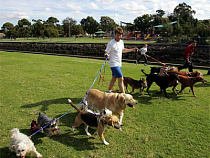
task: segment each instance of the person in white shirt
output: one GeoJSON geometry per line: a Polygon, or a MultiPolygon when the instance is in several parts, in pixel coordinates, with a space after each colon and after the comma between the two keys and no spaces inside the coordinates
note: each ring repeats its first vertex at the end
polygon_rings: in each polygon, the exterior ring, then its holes
{"type": "Polygon", "coordinates": [[[125,48],[124,47],[124,42],[120,39],[122,39],[123,31],[124,30],[120,27],[116,27],[115,30],[115,39],[111,40],[108,44],[105,50],[105,57],[106,55],[108,60],[109,58],[109,64],[112,71],[112,78],[110,82],[110,86],[107,92],[111,92],[111,87],[113,87],[117,79],[118,79],[118,85],[121,92],[121,93],[125,93],[124,88],[123,79],[123,75],[121,71],[122,63],[122,53],[135,52],[137,52],[138,48],[129,49],[125,48]]]}
{"type": "Polygon", "coordinates": [[[146,67],[147,63],[147,58],[146,54],[148,45],[146,44],[145,43],[144,48],[143,46],[140,50],[141,54],[140,58],[136,60],[136,64],[138,64],[142,58],[143,56],[144,60],[144,64],[146,67]]]}

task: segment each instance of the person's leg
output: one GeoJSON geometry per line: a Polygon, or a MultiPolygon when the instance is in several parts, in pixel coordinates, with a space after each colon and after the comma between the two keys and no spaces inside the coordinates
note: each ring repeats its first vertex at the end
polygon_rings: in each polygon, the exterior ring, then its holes
{"type": "Polygon", "coordinates": [[[113,87],[116,81],[116,77],[112,76],[112,78],[109,84],[110,85],[108,89],[109,92],[111,92],[111,87],[113,87]]]}
{"type": "Polygon", "coordinates": [[[189,60],[191,63],[190,62],[188,69],[189,67],[189,72],[193,72],[193,64],[191,59],[191,55],[189,58],[189,60]]]}
{"type": "Polygon", "coordinates": [[[147,59],[146,55],[143,55],[144,59],[144,65],[147,66],[147,59]]]}
{"type": "Polygon", "coordinates": [[[182,66],[178,67],[178,71],[183,69],[189,67],[189,64],[185,56],[183,56],[184,60],[185,60],[185,64],[182,66]]]}
{"type": "Polygon", "coordinates": [[[119,78],[118,79],[118,85],[121,92],[121,93],[125,93],[124,88],[124,86],[123,77],[119,78]]]}

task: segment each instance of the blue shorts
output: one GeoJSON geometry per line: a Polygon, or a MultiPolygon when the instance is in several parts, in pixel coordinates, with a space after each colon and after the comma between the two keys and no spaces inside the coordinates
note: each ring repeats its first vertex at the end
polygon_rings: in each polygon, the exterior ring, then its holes
{"type": "Polygon", "coordinates": [[[112,76],[115,76],[113,77],[119,78],[123,77],[123,75],[121,71],[121,67],[117,67],[119,66],[115,67],[111,67],[112,72],[112,76]]]}

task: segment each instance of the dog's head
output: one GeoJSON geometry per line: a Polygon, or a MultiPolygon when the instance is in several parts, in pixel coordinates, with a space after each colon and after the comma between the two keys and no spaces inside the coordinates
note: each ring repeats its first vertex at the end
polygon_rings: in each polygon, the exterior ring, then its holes
{"type": "Polygon", "coordinates": [[[58,125],[57,122],[58,124],[58,119],[54,118],[53,120],[55,121],[51,121],[53,122],[49,125],[49,127],[52,132],[53,133],[59,135],[61,135],[61,130],[58,125]]]}
{"type": "Polygon", "coordinates": [[[119,120],[116,116],[112,115],[114,116],[103,116],[102,115],[101,120],[104,122],[102,123],[113,127],[117,129],[120,129],[121,131],[121,126],[122,126],[119,121],[119,120]]]}
{"type": "Polygon", "coordinates": [[[24,158],[28,151],[28,147],[26,143],[24,142],[19,142],[21,143],[12,146],[12,147],[15,152],[17,157],[19,157],[24,158]]]}
{"type": "Polygon", "coordinates": [[[135,100],[134,100],[133,96],[129,94],[125,94],[123,93],[125,100],[125,104],[129,106],[130,107],[135,108],[134,104],[135,106],[138,102],[135,100]]]}
{"type": "Polygon", "coordinates": [[[197,77],[196,78],[196,82],[200,82],[204,83],[208,81],[204,78],[205,77],[199,76],[197,77]]]}
{"type": "Polygon", "coordinates": [[[103,110],[100,114],[100,115],[111,116],[112,116],[112,111],[108,109],[105,107],[105,109],[103,109],[103,110]]]}
{"type": "Polygon", "coordinates": [[[151,70],[150,71],[151,74],[158,73],[160,73],[160,68],[158,67],[150,67],[151,70]]]}
{"type": "Polygon", "coordinates": [[[194,71],[196,72],[196,76],[203,76],[203,74],[199,71],[194,71]]]}
{"type": "Polygon", "coordinates": [[[147,83],[145,79],[143,78],[141,79],[140,80],[141,86],[145,88],[147,87],[147,83]]]}

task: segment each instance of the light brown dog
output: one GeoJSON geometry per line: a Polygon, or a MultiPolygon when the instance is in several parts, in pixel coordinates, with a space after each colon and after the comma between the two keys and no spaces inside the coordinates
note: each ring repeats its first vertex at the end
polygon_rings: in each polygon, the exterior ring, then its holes
{"type": "Polygon", "coordinates": [[[134,92],[134,89],[140,89],[140,93],[142,96],[142,88],[146,88],[147,87],[147,83],[145,79],[143,78],[139,80],[135,80],[129,77],[124,77],[123,83],[124,81],[124,85],[126,88],[127,92],[131,92],[128,90],[128,83],[132,88],[132,92],[130,93],[134,92]]]}
{"type": "MultiPolygon", "coordinates": [[[[134,105],[137,104],[137,101],[133,99],[132,95],[123,93],[106,93],[96,89],[90,89],[86,99],[86,103],[85,104],[91,107],[100,112],[102,112],[102,110],[106,108],[112,111],[112,114],[120,116],[119,117],[121,125],[122,123],[123,116],[123,112],[125,109],[127,104],[130,107],[135,108],[134,105]]],[[[83,109],[87,109],[87,106],[84,105],[83,109]]]]}
{"type": "Polygon", "coordinates": [[[195,83],[200,82],[205,83],[203,82],[207,82],[208,81],[201,76],[193,77],[187,77],[182,75],[178,75],[179,79],[180,78],[179,82],[181,83],[181,89],[177,94],[177,95],[183,91],[186,87],[190,87],[194,96],[197,97],[194,93],[194,92],[193,88],[195,83]]]}
{"type": "Polygon", "coordinates": [[[91,135],[87,130],[89,125],[92,128],[97,130],[99,135],[101,139],[105,145],[109,145],[109,144],[105,139],[103,133],[105,129],[104,129],[106,125],[114,127],[117,129],[121,129],[121,124],[120,126],[119,119],[115,116],[107,116],[103,115],[101,116],[97,116],[92,113],[87,112],[83,111],[82,111],[76,107],[70,99],[68,99],[68,100],[72,107],[73,107],[77,110],[79,114],[76,116],[75,121],[75,122],[72,127],[72,131],[74,131],[75,127],[79,127],[82,123],[85,124],[85,130],[87,135],[89,136],[91,135]]]}

